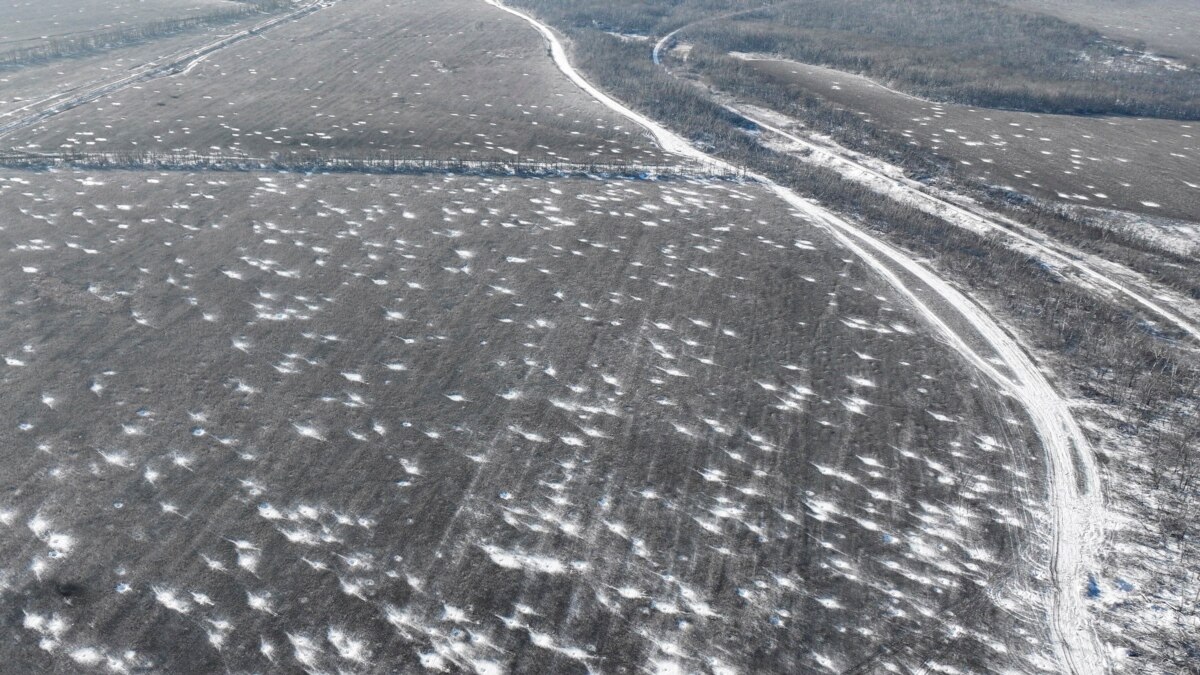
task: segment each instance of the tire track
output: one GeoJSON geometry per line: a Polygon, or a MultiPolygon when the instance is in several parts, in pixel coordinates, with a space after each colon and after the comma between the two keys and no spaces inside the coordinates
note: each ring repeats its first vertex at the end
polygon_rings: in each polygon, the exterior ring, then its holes
{"type": "MultiPolygon", "coordinates": [[[[1095,549],[1103,538],[1098,516],[1103,512],[1102,486],[1092,450],[1067,405],[1015,339],[1002,329],[986,310],[896,248],[876,238],[820,206],[762,175],[748,172],[747,176],[764,184],[780,198],[822,226],[840,242],[877,271],[896,291],[908,298],[918,312],[961,356],[1023,404],[1046,450],[1049,507],[1053,516],[1049,570],[1053,586],[1049,606],[1049,628],[1059,664],[1065,672],[1084,674],[1103,672],[1107,666],[1106,655],[1091,625],[1083,597],[1095,549]],[[984,340],[1010,373],[1004,373],[968,344],[967,340],[905,282],[905,276],[919,283],[945,303],[984,340]]],[[[685,139],[622,104],[597,89],[572,66],[559,39],[549,27],[524,12],[507,7],[498,0],[484,1],[520,18],[535,28],[549,44],[551,57],[566,77],[607,107],[644,127],[664,150],[700,164],[735,172],[733,165],[694,149],[685,139]]]]}
{"type": "MultiPolygon", "coordinates": [[[[1115,273],[1123,277],[1138,277],[1135,272],[1110,261],[1094,260],[1094,256],[1049,241],[1046,236],[1012,219],[976,208],[968,208],[918,189],[907,180],[893,177],[864,165],[848,157],[838,148],[812,142],[768,123],[740,108],[725,104],[726,109],[754,123],[764,130],[787,139],[821,156],[843,176],[884,193],[896,200],[905,202],[957,226],[979,233],[1009,240],[1004,242],[1010,248],[1020,250],[1032,256],[1044,256],[1060,268],[1071,268],[1093,283],[1124,295],[1145,309],[1172,324],[1195,339],[1200,340],[1200,327],[1188,319],[1152,300],[1146,291],[1133,289],[1110,276],[1115,273]],[[1101,263],[1109,268],[1108,275],[1088,265],[1101,263]]],[[[1144,279],[1137,279],[1139,286],[1150,286],[1144,279]]],[[[1162,291],[1153,291],[1160,296],[1162,291]]]]}
{"type": "Polygon", "coordinates": [[[124,77],[95,86],[78,93],[54,95],[42,101],[51,101],[65,95],[70,97],[36,109],[22,116],[0,125],[0,138],[101,98],[143,82],[165,76],[186,73],[192,66],[218,51],[251,37],[256,36],[290,21],[301,18],[332,5],[338,0],[312,0],[299,8],[264,21],[253,26],[210,43],[172,56],[145,64],[124,77]]]}
{"type": "MultiPolygon", "coordinates": [[[[821,157],[823,162],[843,176],[898,201],[908,204],[958,227],[999,238],[1010,248],[1049,259],[1059,270],[1070,269],[1097,286],[1122,295],[1186,333],[1194,340],[1200,341],[1200,324],[1153,300],[1169,295],[1140,274],[1126,267],[1051,240],[1046,235],[1012,219],[979,207],[965,206],[921,190],[915,182],[889,175],[855,160],[846,149],[832,143],[821,143],[800,137],[763,120],[761,116],[730,104],[723,104],[725,109],[753,123],[765,131],[784,138],[821,157]]],[[[651,56],[654,65],[663,66],[662,55],[679,33],[697,23],[758,11],[759,7],[698,21],[677,28],[659,39],[654,45],[651,56]]],[[[1175,294],[1170,294],[1169,300],[1178,306],[1187,302],[1175,294]]],[[[1074,280],[1078,285],[1087,288],[1086,284],[1074,280]]]]}
{"type": "MultiPolygon", "coordinates": [[[[1055,241],[1032,228],[989,210],[960,204],[924,191],[915,181],[894,177],[857,161],[848,150],[833,143],[821,143],[797,136],[763,120],[762,116],[726,103],[724,109],[750,121],[763,130],[786,139],[822,158],[822,162],[845,177],[899,202],[905,203],[956,226],[981,234],[1003,239],[1004,245],[1034,257],[1046,257],[1058,270],[1071,269],[1095,286],[1123,295],[1200,342],[1200,324],[1161,304],[1152,298],[1168,299],[1175,305],[1187,304],[1186,300],[1174,293],[1166,293],[1134,270],[1055,241]]],[[[698,23],[758,11],[762,7],[756,7],[679,26],[655,42],[650,58],[655,65],[662,66],[662,55],[679,33],[698,23]]],[[[1086,283],[1075,280],[1076,285],[1087,288],[1086,283]]]]}

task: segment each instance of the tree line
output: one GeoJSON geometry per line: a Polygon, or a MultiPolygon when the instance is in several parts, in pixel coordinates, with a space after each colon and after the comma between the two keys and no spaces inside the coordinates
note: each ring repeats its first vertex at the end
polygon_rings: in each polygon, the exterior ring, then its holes
{"type": "Polygon", "coordinates": [[[320,152],[296,153],[274,153],[266,158],[167,151],[149,151],[127,149],[111,152],[32,153],[15,151],[0,154],[0,166],[25,169],[67,168],[101,170],[256,171],[283,171],[299,173],[345,173],[400,174],[450,173],[523,176],[599,176],[609,178],[655,179],[744,179],[744,173],[720,171],[705,167],[670,164],[641,163],[619,159],[599,161],[570,161],[550,156],[504,156],[464,158],[449,156],[409,155],[391,152],[338,155],[320,152]]]}
{"type": "Polygon", "coordinates": [[[903,2],[880,2],[876,0],[797,0],[727,20],[701,23],[685,31],[687,39],[718,50],[772,54],[869,76],[907,92],[936,100],[977,106],[1046,113],[1077,114],[1112,114],[1200,120],[1200,72],[1145,58],[1140,45],[1123,45],[1087,28],[1053,17],[1024,11],[989,0],[911,0],[903,2]]]}

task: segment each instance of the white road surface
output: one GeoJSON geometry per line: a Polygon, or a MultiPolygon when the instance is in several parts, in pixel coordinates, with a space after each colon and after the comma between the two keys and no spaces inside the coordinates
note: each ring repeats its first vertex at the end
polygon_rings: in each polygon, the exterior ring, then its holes
{"type": "MultiPolygon", "coordinates": [[[[1044,260],[1061,272],[1073,270],[1082,277],[1083,284],[1122,295],[1186,333],[1195,340],[1200,340],[1200,324],[1163,305],[1160,299],[1181,307],[1188,302],[1177,294],[1158,288],[1139,274],[1123,266],[1052,241],[1044,235],[1016,221],[979,208],[963,206],[923,191],[917,182],[878,171],[854,159],[849,152],[837,145],[818,143],[791,133],[742,108],[726,105],[726,109],[756,124],[760,129],[791,141],[811,153],[814,160],[839,172],[842,176],[909,205],[941,218],[949,223],[984,235],[997,237],[1008,246],[1044,260]]],[[[654,64],[661,65],[663,52],[669,48],[678,33],[689,26],[683,26],[665,35],[654,44],[651,57],[654,64]]]]}
{"type": "MultiPolygon", "coordinates": [[[[1163,290],[1139,290],[1150,285],[1138,274],[1121,266],[1048,241],[1045,236],[1011,219],[992,213],[984,214],[922,191],[910,180],[891,176],[856,162],[834,148],[815,143],[770,124],[740,108],[725,106],[729,110],[753,122],[763,130],[785,138],[814,153],[821,162],[835,169],[843,176],[944,219],[952,224],[986,235],[998,237],[1008,245],[1035,257],[1043,257],[1060,271],[1075,270],[1088,282],[1107,290],[1121,294],[1200,341],[1200,326],[1149,297],[1149,293],[1162,296],[1163,290]],[[1139,286],[1138,291],[1119,279],[1128,279],[1139,286]]],[[[1176,304],[1182,304],[1184,300],[1176,298],[1176,304]]]]}

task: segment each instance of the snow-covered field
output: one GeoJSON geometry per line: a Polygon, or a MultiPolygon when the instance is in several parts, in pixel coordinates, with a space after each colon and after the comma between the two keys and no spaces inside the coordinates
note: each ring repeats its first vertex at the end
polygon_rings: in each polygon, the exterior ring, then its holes
{"type": "Polygon", "coordinates": [[[1008,4],[1056,16],[1091,27],[1106,36],[1145,43],[1150,50],[1189,61],[1193,64],[1200,64],[1200,6],[1190,0],[1094,0],[1084,3],[1073,0],[1005,0],[1008,4]]]}
{"type": "Polygon", "coordinates": [[[3,441],[8,465],[2,525],[8,657],[37,669],[94,665],[98,670],[459,669],[480,671],[840,671],[865,661],[880,668],[930,663],[966,670],[1005,664],[1023,670],[1056,670],[1044,616],[1049,578],[1042,450],[1024,410],[926,329],[921,317],[867,266],[760,186],[729,183],[253,174],[7,173],[3,176],[3,441]]]}
{"type": "Polygon", "coordinates": [[[251,40],[245,40],[188,65],[186,73],[142,82],[4,137],[5,146],[42,152],[138,150],[177,151],[265,156],[274,152],[355,156],[388,151],[413,156],[479,158],[519,156],[580,161],[631,161],[652,163],[663,156],[635,126],[612,113],[559,74],[521,21],[478,0],[448,0],[441,2],[363,0],[322,10],[251,40]]]}
{"type": "MultiPolygon", "coordinates": [[[[294,173],[259,171],[84,170],[64,167],[43,171],[0,169],[0,488],[0,657],[26,671],[97,672],[1099,672],[1111,665],[1092,616],[1131,603],[1149,579],[1100,569],[1105,531],[1129,528],[1106,503],[1092,446],[1103,430],[1082,431],[1045,360],[957,284],[836,212],[751,172],[745,180],[294,173]]],[[[736,171],[588,82],[553,29],[494,0],[337,0],[135,81],[129,70],[214,44],[214,35],[193,36],[80,61],[79,75],[39,67],[0,74],[0,127],[58,94],[121,86],[6,135],[4,145],[40,153],[178,151],[214,156],[328,155],[546,159],[736,171]]],[[[1079,285],[1119,297],[1187,330],[1195,317],[1143,278],[1064,248],[904,180],[895,168],[840,155],[764,110],[776,138],[877,192],[970,229],[995,230],[1079,285]]],[[[928,136],[977,153],[1024,144],[1031,129],[979,143],[956,124],[928,136]]],[[[1077,167],[1104,162],[1072,146],[1067,180],[1094,180],[1077,167]]],[[[923,129],[949,124],[941,107],[913,123],[923,129]]],[[[1190,125],[1171,153],[1193,153],[1190,125]]],[[[1149,179],[1143,201],[1160,205],[1149,179]]]]}
{"type": "Polygon", "coordinates": [[[241,5],[233,0],[86,0],[11,0],[0,5],[0,52],[15,47],[25,47],[42,42],[50,38],[71,38],[94,32],[149,24],[153,22],[209,14],[218,11],[236,9],[241,5]]]}
{"type": "Polygon", "coordinates": [[[799,87],[864,116],[880,128],[899,135],[917,147],[927,148],[957,163],[955,174],[966,178],[1073,205],[1117,209],[1175,218],[1200,219],[1200,123],[1174,120],[1034,114],[926,101],[888,88],[864,77],[831,69],[758,55],[740,55],[741,59],[779,85],[799,87]]]}

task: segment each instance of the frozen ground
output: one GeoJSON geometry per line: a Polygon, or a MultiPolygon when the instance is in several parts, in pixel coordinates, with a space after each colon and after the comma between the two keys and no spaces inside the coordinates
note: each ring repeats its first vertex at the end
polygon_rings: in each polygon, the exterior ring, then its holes
{"type": "Polygon", "coordinates": [[[113,80],[138,67],[215,41],[221,37],[258,23],[263,18],[255,16],[243,21],[198,29],[179,34],[160,37],[147,43],[118,47],[91,54],[41,63],[35,63],[0,71],[0,126],[45,102],[113,80]]]}
{"type": "MultiPolygon", "coordinates": [[[[6,659],[35,670],[228,671],[823,672],[906,670],[1092,672],[1105,657],[1093,646],[1086,611],[1122,597],[1092,571],[1100,493],[1086,440],[1042,371],[986,311],[909,258],[820,207],[772,184],[210,172],[6,172],[0,173],[0,384],[5,390],[0,436],[9,471],[0,507],[0,623],[6,659]]],[[[547,152],[571,160],[717,162],[584,82],[555,41],[550,58],[521,19],[482,2],[342,2],[204,59],[177,76],[147,82],[3,140],[37,150],[191,149],[205,154],[392,151],[476,157],[547,152]]],[[[17,73],[0,94],[10,103],[35,91],[38,77],[17,73]]]]}
{"type": "Polygon", "coordinates": [[[432,157],[534,157],[653,163],[662,156],[640,130],[606,109],[559,75],[521,21],[478,0],[450,0],[433,4],[411,0],[342,1],[255,39],[244,41],[206,57],[178,75],[144,82],[5,137],[4,145],[37,151],[183,150],[265,156],[273,152],[354,155],[389,152],[432,157]]]}
{"type": "Polygon", "coordinates": [[[787,85],[795,85],[863,115],[866,120],[958,162],[957,173],[989,185],[1004,186],[1025,193],[1077,205],[1112,208],[1200,222],[1200,123],[1168,120],[1048,115],[977,108],[927,101],[888,89],[864,77],[825,68],[757,55],[739,55],[765,75],[787,85]]]}
{"type": "Polygon", "coordinates": [[[75,37],[92,32],[133,27],[157,21],[198,16],[216,11],[240,8],[242,4],[234,0],[6,0],[0,7],[0,52],[15,47],[28,47],[51,38],[75,37]]]}
{"type": "Polygon", "coordinates": [[[1200,66],[1200,5],[1191,0],[1003,0],[1008,4],[1049,14],[1090,27],[1107,36],[1146,44],[1149,50],[1187,60],[1200,66]]]}
{"type": "Polygon", "coordinates": [[[452,668],[481,671],[841,671],[858,664],[1055,670],[1040,603],[1047,583],[1042,451],[1020,409],[922,328],[922,320],[868,268],[761,188],[728,184],[286,175],[8,172],[2,185],[4,412],[0,432],[8,466],[2,511],[5,657],[39,670],[93,664],[113,670],[452,668]]]}

